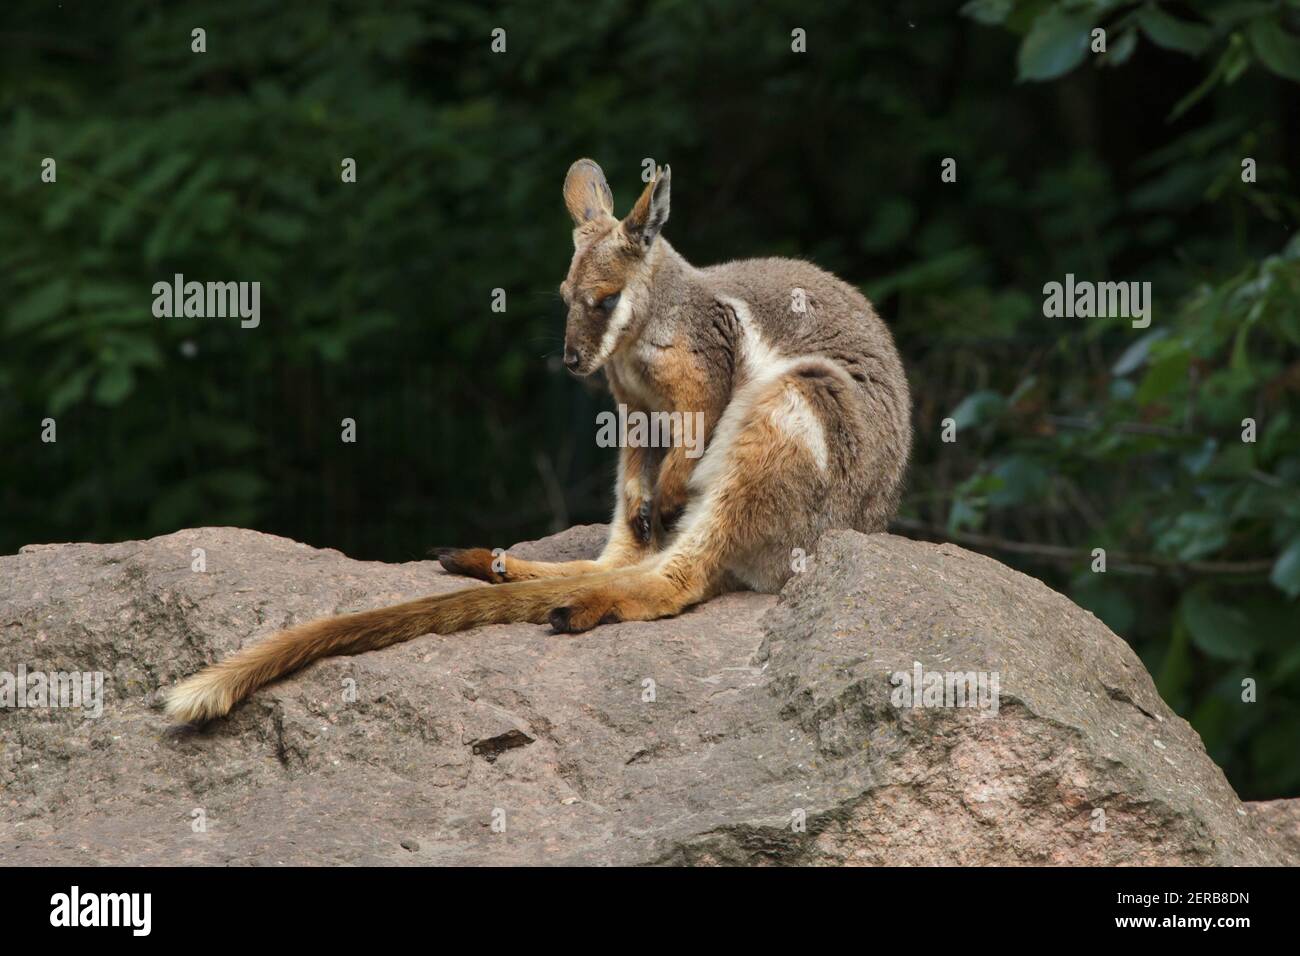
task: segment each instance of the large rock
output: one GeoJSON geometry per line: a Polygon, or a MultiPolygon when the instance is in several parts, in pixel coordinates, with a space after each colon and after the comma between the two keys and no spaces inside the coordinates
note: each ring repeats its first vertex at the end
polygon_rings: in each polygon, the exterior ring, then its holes
{"type": "MultiPolygon", "coordinates": [[[[384,566],[247,530],[192,529],[144,542],[34,546],[0,560],[0,670],[104,672],[103,716],[59,709],[0,709],[0,858],[11,864],[855,863],[1262,864],[1287,861],[1279,815],[1248,812],[1189,726],[1165,707],[1137,656],[1099,621],[1038,582],[961,548],[846,532],[826,535],[812,564],[777,597],[728,595],[672,620],[607,626],[573,637],[531,625],[496,626],[320,662],[254,696],[227,719],[188,739],[161,736],[160,690],[230,651],[295,622],[477,584],[448,576],[432,561],[384,566]],[[897,673],[974,672],[1001,692],[969,706],[902,706],[897,673]],[[207,570],[191,570],[201,547],[207,570]]],[[[604,530],[592,525],[512,550],[528,557],[576,557],[597,552],[604,530]]]]}

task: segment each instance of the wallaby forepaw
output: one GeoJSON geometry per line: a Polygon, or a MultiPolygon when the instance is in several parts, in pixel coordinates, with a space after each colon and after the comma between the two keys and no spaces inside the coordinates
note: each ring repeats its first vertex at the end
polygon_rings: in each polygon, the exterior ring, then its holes
{"type": "Polygon", "coordinates": [[[631,520],[631,526],[636,539],[642,544],[650,544],[653,532],[653,510],[652,503],[648,498],[640,506],[631,520]]]}

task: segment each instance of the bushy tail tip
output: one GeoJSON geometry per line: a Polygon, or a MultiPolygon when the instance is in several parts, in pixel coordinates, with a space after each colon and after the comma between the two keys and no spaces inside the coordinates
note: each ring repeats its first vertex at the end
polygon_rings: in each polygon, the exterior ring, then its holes
{"type": "Polygon", "coordinates": [[[185,680],[167,692],[165,699],[165,712],[170,719],[179,724],[198,725],[229,712],[235,701],[234,693],[225,679],[229,677],[219,667],[210,667],[185,680]]]}

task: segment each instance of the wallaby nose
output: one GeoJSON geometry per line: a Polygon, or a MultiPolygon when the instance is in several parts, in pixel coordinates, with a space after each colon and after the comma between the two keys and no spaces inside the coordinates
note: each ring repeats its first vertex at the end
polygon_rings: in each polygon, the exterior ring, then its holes
{"type": "Polygon", "coordinates": [[[564,352],[563,361],[566,367],[571,371],[576,369],[580,362],[580,356],[572,347],[566,347],[564,352]]]}

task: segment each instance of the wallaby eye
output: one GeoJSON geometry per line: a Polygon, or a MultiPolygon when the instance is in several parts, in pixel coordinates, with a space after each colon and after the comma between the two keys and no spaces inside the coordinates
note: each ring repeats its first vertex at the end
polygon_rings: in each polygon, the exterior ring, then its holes
{"type": "Polygon", "coordinates": [[[614,293],[602,299],[598,304],[599,309],[607,313],[611,313],[615,308],[620,300],[621,293],[614,293]]]}

